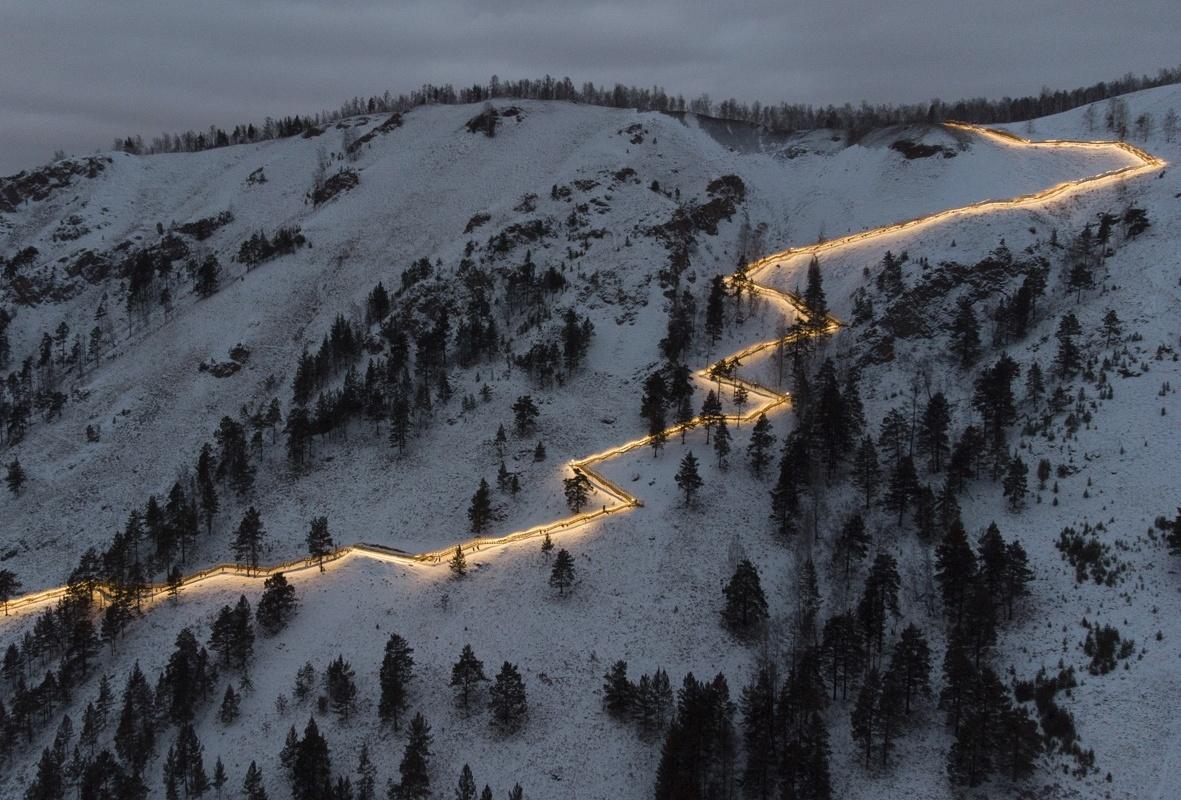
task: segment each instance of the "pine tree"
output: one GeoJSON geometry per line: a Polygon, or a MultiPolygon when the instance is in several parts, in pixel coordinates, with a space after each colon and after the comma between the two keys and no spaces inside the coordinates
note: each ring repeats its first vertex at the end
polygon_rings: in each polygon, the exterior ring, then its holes
{"type": "Polygon", "coordinates": [[[327,517],[320,516],[312,519],[307,539],[308,552],[311,557],[318,560],[321,572],[324,572],[324,558],[334,550],[334,542],[328,527],[327,517]]]}
{"type": "Polygon", "coordinates": [[[534,462],[543,462],[546,458],[546,450],[541,440],[539,440],[534,450],[533,456],[534,462]]]}
{"type": "Polygon", "coordinates": [[[1035,361],[1029,367],[1026,378],[1026,400],[1036,408],[1045,394],[1045,384],[1042,370],[1039,364],[1035,361]]]}
{"type": "Polygon", "coordinates": [[[459,659],[452,667],[450,685],[459,689],[460,704],[466,710],[469,706],[470,695],[481,682],[489,681],[484,671],[483,662],[476,658],[470,644],[465,644],[459,659]]]}
{"type": "Polygon", "coordinates": [[[433,739],[429,725],[420,712],[415,715],[410,724],[407,744],[399,767],[400,781],[395,787],[391,787],[390,796],[396,800],[424,800],[431,796],[429,775],[430,769],[431,747],[433,739]]]}
{"type": "Polygon", "coordinates": [[[886,618],[888,614],[898,615],[898,593],[900,586],[900,579],[895,558],[887,553],[878,553],[867,577],[865,587],[857,609],[858,618],[864,632],[866,644],[880,654],[883,649],[886,618]]]}
{"type": "Polygon", "coordinates": [[[539,412],[530,395],[524,395],[519,397],[512,407],[514,414],[514,423],[517,435],[521,438],[532,432],[535,428],[539,412]]]}
{"type": "Polygon", "coordinates": [[[344,660],[341,654],[338,658],[330,662],[324,673],[324,683],[327,696],[335,712],[347,722],[356,705],[356,694],[355,673],[350,664],[344,660]]]}
{"type": "Polygon", "coordinates": [[[918,491],[918,479],[913,460],[907,455],[899,463],[891,478],[889,489],[884,499],[884,503],[887,509],[898,512],[898,525],[902,524],[904,515],[918,491]]]}
{"type": "Polygon", "coordinates": [[[9,491],[13,494],[19,494],[27,480],[27,474],[20,463],[18,458],[14,457],[12,461],[7,465],[6,482],[9,491]]]}
{"type": "Polygon", "coordinates": [[[803,302],[807,312],[807,324],[814,332],[820,332],[826,329],[828,320],[828,311],[826,299],[822,284],[822,280],[819,262],[816,256],[813,256],[809,263],[807,273],[806,286],[803,297],[803,302]]]}
{"type": "Polygon", "coordinates": [[[1004,583],[1004,594],[1008,620],[1013,618],[1015,602],[1021,597],[1029,594],[1028,584],[1033,580],[1034,574],[1028,564],[1028,557],[1022,545],[1015,540],[1007,544],[1006,549],[1004,583]]]}
{"type": "Polygon", "coordinates": [[[770,461],[770,451],[776,441],[776,437],[772,431],[771,426],[765,414],[760,414],[751,432],[751,439],[748,445],[747,452],[752,471],[756,477],[762,477],[763,472],[770,461]]]}
{"type": "Polygon", "coordinates": [[[961,300],[951,328],[951,351],[956,357],[961,367],[966,368],[974,364],[980,353],[980,347],[979,324],[969,302],[961,300]]]}
{"type": "Polygon", "coordinates": [[[226,690],[218,713],[218,718],[223,724],[228,725],[235,721],[239,715],[240,707],[240,695],[234,691],[232,685],[227,684],[226,690]]]}
{"type": "Polygon", "coordinates": [[[686,506],[691,506],[698,491],[704,483],[698,472],[698,461],[690,450],[683,458],[675,478],[677,485],[684,494],[686,506]]]}
{"type": "Polygon", "coordinates": [[[743,410],[749,401],[749,392],[744,384],[739,383],[735,385],[732,400],[738,412],[738,417],[736,423],[739,429],[743,418],[743,410]]]}
{"type": "Polygon", "coordinates": [[[1003,483],[1003,492],[1010,509],[1015,512],[1020,511],[1024,506],[1028,492],[1027,483],[1027,476],[1028,470],[1023,460],[1015,455],[1010,459],[1003,483]]]}
{"type": "Polygon", "coordinates": [[[880,469],[878,464],[877,453],[873,440],[870,436],[866,435],[862,439],[854,460],[852,479],[856,487],[863,493],[865,500],[865,507],[867,511],[871,508],[872,502],[877,493],[880,481],[880,469]]]}
{"type": "Polygon", "coordinates": [[[202,260],[197,268],[194,290],[199,297],[206,298],[217,292],[219,288],[220,267],[217,257],[210,253],[202,260]]]}
{"type": "Polygon", "coordinates": [[[975,556],[968,542],[966,533],[962,524],[957,521],[948,530],[943,540],[936,549],[936,578],[941,590],[945,612],[950,620],[957,624],[962,620],[968,589],[976,579],[977,572],[975,556]]]}
{"type": "Polygon", "coordinates": [[[905,692],[898,674],[888,671],[881,678],[876,714],[880,735],[881,766],[886,767],[889,762],[889,756],[894,746],[894,740],[900,731],[903,718],[905,692]]]}
{"type": "Polygon", "coordinates": [[[557,588],[561,597],[565,596],[566,591],[572,587],[575,577],[574,559],[566,549],[560,549],[556,556],[549,580],[549,585],[553,588],[557,588]]]}
{"type": "Polygon", "coordinates": [[[472,772],[468,764],[464,764],[461,772],[455,792],[455,800],[476,800],[476,794],[477,790],[472,772]]]}
{"type": "Polygon", "coordinates": [[[506,661],[489,691],[489,707],[492,725],[502,733],[513,733],[524,723],[527,713],[527,706],[525,685],[516,666],[506,661]]]}
{"type": "Polygon", "coordinates": [[[780,462],[778,479],[770,493],[771,501],[771,519],[775,522],[777,533],[785,540],[793,538],[797,530],[796,517],[799,511],[799,496],[797,486],[797,470],[786,450],[780,462]]]}
{"type": "Polygon", "coordinates": [[[466,558],[461,545],[456,545],[454,553],[449,563],[449,568],[453,578],[458,579],[463,578],[467,572],[467,567],[466,558]]]}
{"type": "Polygon", "coordinates": [[[1122,324],[1117,314],[1114,309],[1108,309],[1103,320],[1103,330],[1107,346],[1111,346],[1114,342],[1118,341],[1122,333],[1122,324]]]}
{"type": "Polygon", "coordinates": [[[370,757],[367,743],[362,741],[357,768],[358,778],[356,796],[356,800],[376,800],[376,768],[370,757]]]}
{"type": "Polygon", "coordinates": [[[252,760],[246,773],[243,784],[243,796],[244,800],[268,800],[261,773],[257,766],[256,762],[252,760]]]}
{"type": "Polygon", "coordinates": [[[264,580],[264,591],[259,601],[256,611],[256,620],[267,635],[274,635],[283,629],[296,611],[298,604],[294,588],[280,571],[264,580]]]}
{"type": "Polygon", "coordinates": [[[216,760],[213,774],[212,785],[216,793],[218,800],[221,800],[223,789],[228,780],[223,762],[219,755],[216,760]]]}
{"type": "Polygon", "coordinates": [[[471,533],[480,534],[486,530],[492,518],[490,487],[485,479],[481,478],[478,488],[472,499],[468,512],[471,533]]]}
{"type": "Polygon", "coordinates": [[[950,442],[948,432],[951,416],[950,405],[943,393],[939,392],[932,396],[925,409],[918,433],[919,448],[928,456],[928,467],[933,472],[941,471],[948,451],[950,442]]]}
{"type": "Polygon", "coordinates": [[[867,673],[860,689],[851,717],[851,727],[854,740],[863,747],[865,755],[865,766],[869,768],[874,740],[880,729],[880,721],[878,715],[878,704],[881,691],[881,679],[876,668],[871,667],[867,673]]]}
{"type": "Polygon", "coordinates": [[[758,571],[749,560],[743,560],[738,565],[733,576],[724,589],[725,605],[723,612],[723,621],[733,631],[740,634],[746,633],[766,619],[768,615],[766,598],[761,587],[758,571]]]}
{"type": "Polygon", "coordinates": [[[309,719],[303,735],[299,741],[292,758],[291,773],[292,794],[293,800],[320,800],[331,797],[332,788],[330,751],[327,742],[320,733],[313,717],[309,719]]]}
{"type": "Polygon", "coordinates": [[[587,504],[592,487],[589,480],[583,472],[577,470],[572,477],[564,479],[564,492],[568,506],[574,514],[579,514],[587,504]]]}
{"type": "Polygon", "coordinates": [[[541,545],[541,552],[547,559],[554,546],[554,545],[551,537],[549,531],[545,531],[541,545]]]}
{"type": "Polygon", "coordinates": [[[259,562],[259,557],[265,533],[259,513],[255,507],[250,505],[236,531],[233,546],[234,557],[243,562],[253,569],[257,569],[259,562]]]}
{"type": "Polygon", "coordinates": [[[718,423],[722,418],[722,406],[717,394],[711,389],[707,395],[702,405],[701,418],[706,431],[706,444],[710,444],[711,431],[718,423]]]}
{"type": "Polygon", "coordinates": [[[610,671],[604,676],[603,693],[603,705],[609,713],[618,718],[625,718],[631,713],[637,689],[627,676],[627,663],[621,660],[614,663],[610,671]]]}
{"type": "Polygon", "coordinates": [[[384,651],[383,659],[379,674],[381,693],[379,704],[379,715],[382,723],[392,723],[396,731],[398,729],[400,715],[408,706],[408,685],[413,677],[413,650],[403,638],[397,634],[391,634],[384,651]]]}
{"type": "Polygon", "coordinates": [[[843,571],[845,581],[849,580],[853,561],[861,562],[867,556],[870,539],[863,517],[859,514],[854,514],[849,517],[842,527],[834,546],[834,561],[843,571]]]}
{"type": "Polygon", "coordinates": [[[706,304],[705,321],[705,333],[709,338],[711,344],[716,344],[722,335],[725,317],[724,310],[724,302],[726,295],[724,276],[716,275],[711,279],[709,293],[706,304]]]}
{"type": "Polygon", "coordinates": [[[775,785],[775,770],[777,763],[776,743],[778,719],[776,701],[777,697],[776,676],[773,666],[764,665],[758,669],[752,683],[743,689],[740,702],[743,718],[743,736],[746,752],[743,788],[748,797],[769,798],[775,785]]]}
{"type": "Polygon", "coordinates": [[[891,680],[896,680],[901,688],[903,701],[903,713],[910,715],[912,701],[917,694],[930,694],[930,682],[931,660],[929,646],[923,633],[917,626],[910,624],[903,631],[899,639],[894,646],[887,675],[891,680]]]}
{"type": "Polygon", "coordinates": [[[724,417],[719,417],[714,442],[714,447],[718,462],[719,468],[724,471],[728,469],[728,457],[731,450],[731,437],[724,417]]]}
{"type": "Polygon", "coordinates": [[[1058,348],[1055,360],[1056,371],[1060,377],[1067,378],[1075,374],[1081,366],[1081,354],[1075,339],[1082,331],[1081,326],[1074,314],[1066,314],[1061,320],[1055,336],[1058,344],[1058,348]]]}
{"type": "Polygon", "coordinates": [[[6,617],[8,614],[8,602],[13,599],[21,589],[21,583],[14,572],[8,569],[0,569],[0,604],[3,605],[6,617]]]}

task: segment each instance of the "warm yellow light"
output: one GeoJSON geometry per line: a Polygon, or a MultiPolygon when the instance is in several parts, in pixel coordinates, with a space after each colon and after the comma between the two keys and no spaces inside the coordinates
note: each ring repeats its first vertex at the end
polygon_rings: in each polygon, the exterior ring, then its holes
{"type": "MultiPolygon", "coordinates": [[[[1004,200],[987,200],[806,246],[785,249],[748,264],[738,275],[726,278],[729,285],[740,279],[744,287],[801,314],[808,312],[800,296],[753,281],[756,274],[793,258],[828,253],[902,232],[965,217],[1040,205],[1069,195],[1145,175],[1167,165],[1165,161],[1125,142],[1056,140],[1033,142],[1005,131],[957,122],[946,122],[946,127],[968,132],[1007,147],[1022,148],[1119,149],[1140,163],[1065,182],[1041,191],[1004,200]]],[[[569,463],[571,468],[583,473],[595,489],[612,499],[597,510],[573,515],[498,537],[469,539],[435,550],[413,554],[377,545],[360,543],[340,548],[322,559],[305,558],[254,569],[238,564],[219,564],[183,578],[181,590],[218,576],[233,576],[251,579],[265,578],[279,572],[290,573],[337,566],[354,556],[406,565],[442,563],[451,557],[457,546],[468,554],[574,529],[610,515],[643,506],[641,500],[594,470],[591,466],[652,444],[654,436],[645,436],[569,463]]],[[[724,415],[728,423],[751,422],[761,414],[788,407],[791,396],[736,376],[715,378],[709,371],[722,361],[742,360],[770,348],[813,334],[794,332],[786,336],[753,344],[696,372],[699,377],[733,388],[742,385],[750,397],[763,399],[744,415],[724,415]]],[[[66,587],[57,587],[16,597],[7,605],[10,612],[27,612],[66,596],[66,587]]],[[[663,432],[667,438],[703,424],[700,415],[686,423],[671,426],[663,432]]],[[[169,593],[167,584],[151,584],[146,593],[149,602],[169,593]]],[[[839,330],[841,323],[830,315],[821,333],[830,334],[839,330]]],[[[107,599],[111,594],[110,587],[100,586],[97,592],[107,599]]]]}

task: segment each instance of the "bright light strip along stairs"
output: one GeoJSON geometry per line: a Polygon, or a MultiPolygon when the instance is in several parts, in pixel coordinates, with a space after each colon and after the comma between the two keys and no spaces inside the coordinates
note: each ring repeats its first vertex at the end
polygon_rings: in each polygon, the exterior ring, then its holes
{"type": "MultiPolygon", "coordinates": [[[[1149,174],[1166,166],[1165,161],[1122,141],[1027,140],[1005,131],[950,121],[944,127],[985,138],[999,145],[1019,149],[1069,149],[1103,151],[1120,150],[1131,156],[1137,163],[1076,180],[1064,182],[1041,191],[1003,200],[987,200],[806,246],[786,249],[751,263],[743,269],[748,288],[801,314],[806,311],[799,296],[757,282],[758,275],[791,259],[828,253],[904,232],[967,217],[1038,206],[1073,195],[1149,174]]],[[[645,436],[569,463],[572,470],[584,474],[597,493],[608,500],[595,510],[568,516],[548,523],[496,537],[474,537],[437,550],[414,554],[374,544],[361,543],[340,547],[322,559],[304,558],[254,569],[241,564],[220,564],[184,577],[181,590],[223,575],[259,580],[280,572],[289,573],[334,566],[356,557],[413,565],[438,565],[446,562],[458,545],[467,553],[513,544],[577,528],[614,514],[643,506],[640,499],[595,470],[597,464],[651,444],[653,436],[645,436]]],[[[754,407],[745,415],[725,415],[727,423],[750,422],[762,414],[789,406],[790,395],[739,377],[711,375],[712,364],[696,374],[722,386],[745,387],[754,407]]],[[[9,612],[27,612],[65,596],[68,587],[61,586],[23,595],[8,602],[9,612]]],[[[734,364],[800,334],[755,343],[721,360],[734,364]]],[[[667,438],[702,424],[700,415],[687,423],[672,426],[665,431],[667,438]]],[[[147,599],[163,597],[169,590],[166,584],[151,584],[147,591],[147,599]]],[[[840,321],[829,317],[824,333],[839,330],[840,321]]],[[[104,587],[99,587],[99,594],[110,595],[104,587]]]]}

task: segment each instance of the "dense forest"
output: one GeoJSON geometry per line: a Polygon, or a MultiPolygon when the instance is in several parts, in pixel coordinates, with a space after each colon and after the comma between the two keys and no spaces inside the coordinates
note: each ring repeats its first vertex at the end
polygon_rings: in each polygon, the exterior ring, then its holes
{"type": "Polygon", "coordinates": [[[672,95],[659,86],[648,88],[616,84],[612,87],[585,82],[579,89],[569,77],[502,81],[495,75],[486,83],[457,89],[450,84],[426,85],[409,93],[351,98],[338,109],[309,116],[298,115],[236,125],[230,132],[213,125],[208,130],[159,135],[146,145],[140,136],[131,136],[115,141],[115,149],[138,154],[190,152],[242,143],[318,133],[321,126],[358,114],[401,112],[423,105],[476,103],[497,98],[560,100],[614,108],[630,108],[643,111],[686,112],[760,125],[779,132],[826,128],[843,130],[855,134],[890,124],[955,120],[983,124],[995,124],[1022,121],[1061,112],[1131,92],[1181,82],[1181,68],[1163,68],[1154,76],[1128,74],[1120,78],[1070,90],[1043,89],[1039,95],[995,100],[969,97],[948,103],[936,98],[928,103],[824,106],[786,102],[770,103],[740,101],[732,98],[716,103],[707,94],[687,101],[682,95],[672,95]]]}

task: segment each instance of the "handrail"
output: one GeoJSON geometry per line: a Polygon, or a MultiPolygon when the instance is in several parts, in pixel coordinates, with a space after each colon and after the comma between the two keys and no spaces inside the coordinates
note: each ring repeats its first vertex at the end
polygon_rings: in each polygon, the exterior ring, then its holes
{"type": "MultiPolygon", "coordinates": [[[[1089,177],[1060,183],[1043,190],[1003,200],[985,200],[804,246],[788,248],[752,262],[739,271],[752,291],[782,303],[796,313],[807,314],[807,307],[797,294],[755,282],[755,275],[799,256],[816,256],[916,228],[934,225],[951,219],[1040,205],[1075,193],[1148,174],[1166,166],[1167,162],[1123,141],[1044,140],[1034,142],[1009,132],[950,120],[943,125],[1017,148],[1119,149],[1141,163],[1108,170],[1089,177]]],[[[644,506],[640,499],[590,467],[651,444],[656,437],[650,434],[568,463],[570,467],[584,474],[594,489],[610,497],[613,502],[592,511],[582,512],[497,537],[474,537],[434,550],[414,554],[381,545],[361,543],[340,547],[321,558],[307,557],[267,566],[254,567],[233,563],[217,564],[182,578],[178,591],[222,575],[254,579],[339,564],[355,556],[410,565],[438,565],[453,555],[457,546],[466,554],[529,540],[587,525],[601,518],[644,506]]],[[[749,394],[765,399],[746,413],[723,415],[728,423],[751,422],[761,414],[789,406],[790,395],[737,376],[712,378],[708,371],[722,361],[737,360],[815,333],[796,332],[753,344],[695,373],[700,377],[731,388],[744,387],[749,394]]],[[[15,597],[7,605],[8,611],[25,612],[66,597],[68,587],[55,587],[15,597]]],[[[666,439],[705,423],[701,416],[667,427],[662,434],[666,439]]],[[[145,599],[160,597],[173,589],[167,584],[153,583],[146,588],[145,599]]],[[[820,333],[833,333],[841,327],[841,322],[829,314],[820,333]]],[[[96,590],[106,598],[113,594],[112,588],[101,584],[96,590]]]]}

